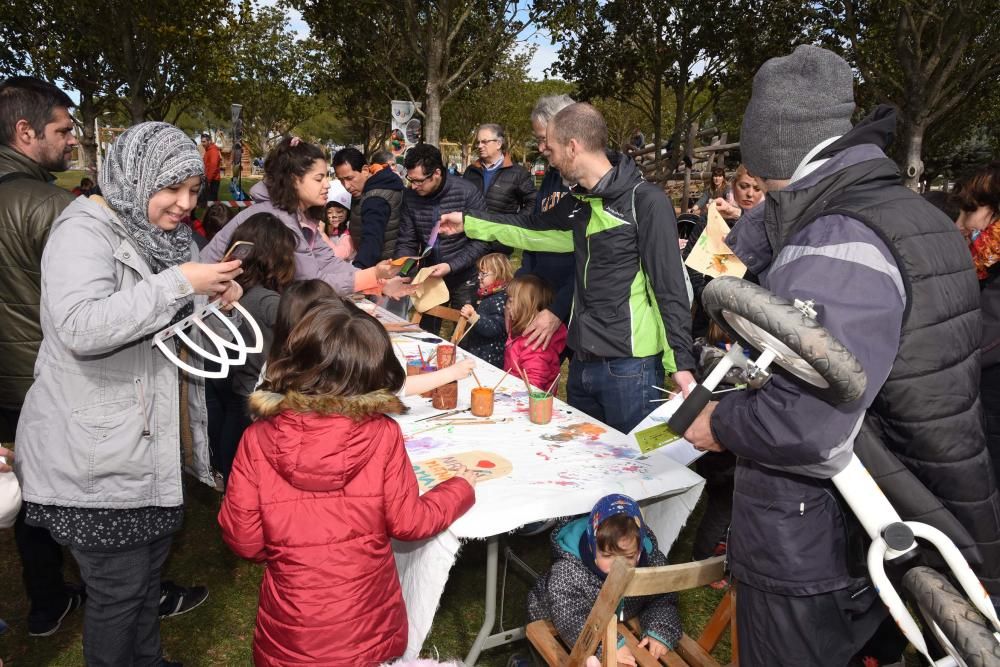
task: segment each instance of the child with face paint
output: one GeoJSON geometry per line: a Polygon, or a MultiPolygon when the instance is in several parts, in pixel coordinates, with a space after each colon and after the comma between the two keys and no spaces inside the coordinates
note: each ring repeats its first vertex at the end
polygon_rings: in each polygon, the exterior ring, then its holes
{"type": "MultiPolygon", "coordinates": [[[[589,515],[571,520],[558,526],[552,533],[553,564],[549,572],[540,577],[528,597],[529,621],[549,618],[568,645],[575,643],[595,602],[615,558],[622,557],[639,567],[667,566],[667,559],[657,546],[656,538],[644,522],[638,504],[628,496],[612,494],[600,499],[589,515]]],[[[621,618],[627,620],[638,616],[643,635],[640,644],[658,659],[674,647],[681,637],[682,629],[675,594],[624,598],[618,611],[621,618]]],[[[635,665],[636,661],[620,635],[616,650],[618,664],[635,665]]]]}

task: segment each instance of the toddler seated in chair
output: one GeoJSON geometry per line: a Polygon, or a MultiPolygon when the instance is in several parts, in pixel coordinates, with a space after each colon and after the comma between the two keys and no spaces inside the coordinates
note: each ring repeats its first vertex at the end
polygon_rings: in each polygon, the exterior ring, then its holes
{"type": "MultiPolygon", "coordinates": [[[[580,634],[615,558],[620,556],[639,567],[665,566],[669,562],[658,548],[655,536],[644,523],[638,504],[626,495],[612,494],[600,499],[589,515],[561,523],[551,534],[553,564],[549,572],[540,577],[528,596],[529,621],[549,618],[566,645],[572,646],[580,634]]],[[[619,608],[619,618],[627,620],[638,617],[642,632],[640,644],[658,659],[677,645],[682,633],[676,594],[624,598],[619,608]]],[[[619,635],[617,649],[618,664],[636,665],[635,658],[619,635]]]]}

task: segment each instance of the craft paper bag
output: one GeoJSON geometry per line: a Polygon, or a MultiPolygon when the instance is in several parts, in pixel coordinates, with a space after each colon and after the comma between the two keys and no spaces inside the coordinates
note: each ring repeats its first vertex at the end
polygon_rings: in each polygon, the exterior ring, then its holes
{"type": "Polygon", "coordinates": [[[425,267],[419,271],[413,280],[413,284],[418,286],[416,291],[411,297],[411,301],[418,312],[423,313],[434,307],[448,302],[450,294],[446,284],[442,278],[429,275],[434,267],[425,267]]]}

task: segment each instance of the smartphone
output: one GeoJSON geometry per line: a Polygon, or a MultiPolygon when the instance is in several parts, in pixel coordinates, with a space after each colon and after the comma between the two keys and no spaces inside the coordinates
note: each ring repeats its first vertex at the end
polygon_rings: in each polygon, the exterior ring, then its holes
{"type": "Polygon", "coordinates": [[[418,260],[414,258],[408,258],[403,264],[398,276],[405,277],[410,277],[412,273],[418,262],[418,260]]]}
{"type": "Polygon", "coordinates": [[[244,260],[250,255],[255,244],[249,241],[236,241],[231,245],[222,258],[219,263],[237,259],[244,260]]]}

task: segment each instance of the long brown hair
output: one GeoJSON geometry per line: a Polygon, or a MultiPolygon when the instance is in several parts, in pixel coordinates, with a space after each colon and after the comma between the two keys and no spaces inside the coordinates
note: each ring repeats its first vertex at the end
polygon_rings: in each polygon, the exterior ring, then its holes
{"type": "Polygon", "coordinates": [[[284,394],[292,391],[308,395],[339,396],[356,396],[380,390],[399,392],[405,380],[405,373],[394,353],[389,337],[384,328],[375,318],[354,307],[346,308],[342,299],[336,297],[317,300],[289,334],[283,350],[269,364],[264,389],[284,394]]]}
{"type": "MultiPolygon", "coordinates": [[[[296,179],[301,179],[317,160],[326,160],[323,151],[316,145],[303,141],[299,141],[292,145],[292,138],[285,138],[269,152],[264,163],[264,183],[271,202],[278,209],[294,214],[298,211],[300,202],[295,185],[296,179]]],[[[313,219],[322,220],[323,207],[311,207],[308,212],[313,219]]]]}
{"type": "Polygon", "coordinates": [[[296,281],[288,285],[282,293],[279,301],[276,319],[273,329],[273,339],[271,348],[269,352],[269,362],[279,356],[291,330],[315,302],[322,298],[337,297],[335,290],[325,281],[317,279],[296,281]]]}
{"type": "Polygon", "coordinates": [[[254,244],[242,261],[243,273],[235,279],[245,291],[256,285],[260,285],[275,292],[280,292],[293,281],[295,274],[295,251],[298,239],[295,234],[271,213],[262,212],[251,216],[238,226],[231,238],[231,244],[240,241],[248,241],[254,244]]]}
{"type": "Polygon", "coordinates": [[[543,280],[536,276],[528,274],[514,278],[507,286],[506,314],[509,324],[509,333],[512,338],[521,335],[530,323],[537,313],[551,305],[554,295],[552,288],[543,280]]]}

